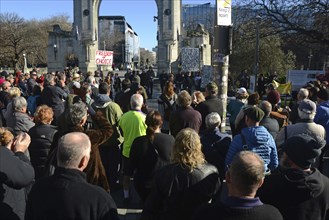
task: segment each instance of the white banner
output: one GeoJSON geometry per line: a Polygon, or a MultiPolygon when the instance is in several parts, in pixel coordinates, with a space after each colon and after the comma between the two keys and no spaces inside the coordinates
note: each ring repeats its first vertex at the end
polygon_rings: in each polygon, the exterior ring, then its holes
{"type": "Polygon", "coordinates": [[[113,51],[96,50],[96,55],[95,57],[96,65],[107,65],[112,66],[113,60],[113,51]]]}
{"type": "Polygon", "coordinates": [[[217,25],[224,26],[230,26],[231,24],[231,4],[232,0],[217,0],[217,25]]]}

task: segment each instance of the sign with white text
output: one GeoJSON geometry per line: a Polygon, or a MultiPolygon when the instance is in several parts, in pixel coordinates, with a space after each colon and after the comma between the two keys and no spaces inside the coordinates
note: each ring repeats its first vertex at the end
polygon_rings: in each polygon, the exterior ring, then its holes
{"type": "Polygon", "coordinates": [[[97,50],[96,51],[96,55],[95,57],[96,65],[107,65],[112,66],[113,60],[113,51],[97,50]]]}
{"type": "Polygon", "coordinates": [[[224,26],[230,26],[231,24],[231,4],[232,0],[217,0],[217,25],[224,26]]]}

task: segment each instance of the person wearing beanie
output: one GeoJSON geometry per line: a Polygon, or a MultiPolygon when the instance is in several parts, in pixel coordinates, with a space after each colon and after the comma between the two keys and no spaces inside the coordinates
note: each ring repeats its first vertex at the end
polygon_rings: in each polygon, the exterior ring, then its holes
{"type": "Polygon", "coordinates": [[[263,159],[264,163],[264,168],[266,172],[273,171],[278,167],[278,156],[274,139],[264,126],[259,125],[265,114],[259,107],[253,106],[244,110],[245,118],[245,122],[247,127],[242,129],[240,134],[237,135],[233,138],[226,156],[225,163],[226,166],[230,165],[235,155],[239,152],[244,150],[248,150],[252,151],[256,153],[263,159]]]}
{"type": "Polygon", "coordinates": [[[317,169],[311,167],[320,155],[325,143],[324,141],[312,137],[307,134],[300,134],[288,138],[287,142],[283,149],[283,154],[280,160],[280,167],[279,171],[265,178],[264,184],[258,191],[258,195],[262,202],[272,205],[279,209],[285,220],[286,219],[302,220],[311,219],[324,220],[328,219],[329,209],[329,179],[325,176],[317,169]]]}
{"type": "Polygon", "coordinates": [[[329,142],[329,90],[326,88],[321,88],[317,94],[317,103],[318,105],[316,110],[316,114],[314,120],[314,122],[321,125],[325,128],[326,132],[326,140],[328,144],[329,142]]]}
{"type": "Polygon", "coordinates": [[[288,138],[299,134],[305,133],[315,138],[319,138],[323,140],[325,140],[326,136],[326,132],[323,126],[314,122],[314,118],[316,114],[316,104],[312,101],[308,99],[304,99],[299,103],[298,110],[298,114],[300,119],[296,124],[288,125],[283,129],[281,129],[277,136],[276,140],[276,144],[278,148],[281,148],[284,144],[288,138]]]}

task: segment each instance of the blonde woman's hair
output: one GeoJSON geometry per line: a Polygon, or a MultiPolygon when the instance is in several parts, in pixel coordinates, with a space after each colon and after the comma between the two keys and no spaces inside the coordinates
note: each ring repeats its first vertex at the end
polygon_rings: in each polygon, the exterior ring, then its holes
{"type": "Polygon", "coordinates": [[[180,131],[177,135],[175,141],[173,151],[172,161],[176,163],[179,163],[192,170],[196,168],[200,165],[205,163],[205,159],[201,149],[201,143],[200,138],[197,132],[194,130],[190,128],[185,128],[180,131]]]}
{"type": "Polygon", "coordinates": [[[13,142],[14,136],[8,129],[4,127],[0,127],[0,142],[2,146],[7,146],[12,140],[13,142]]]}
{"type": "Polygon", "coordinates": [[[14,87],[10,89],[9,90],[8,92],[11,98],[20,97],[21,96],[21,92],[19,88],[18,87],[14,87]]]}

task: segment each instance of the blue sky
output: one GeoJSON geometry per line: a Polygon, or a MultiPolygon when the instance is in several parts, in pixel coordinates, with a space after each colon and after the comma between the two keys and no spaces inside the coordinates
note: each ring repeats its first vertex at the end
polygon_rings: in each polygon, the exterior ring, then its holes
{"type": "MultiPolygon", "coordinates": [[[[140,38],[140,46],[149,49],[151,49],[157,45],[156,37],[157,23],[153,21],[153,16],[157,16],[157,9],[155,0],[102,0],[100,11],[100,15],[103,16],[120,15],[125,16],[127,21],[133,28],[140,38]]],[[[28,20],[33,18],[40,19],[58,15],[68,15],[73,22],[73,0],[0,0],[0,13],[9,12],[17,13],[21,17],[28,20]]],[[[183,0],[183,4],[201,4],[210,2],[215,5],[215,0],[183,0]]]]}

